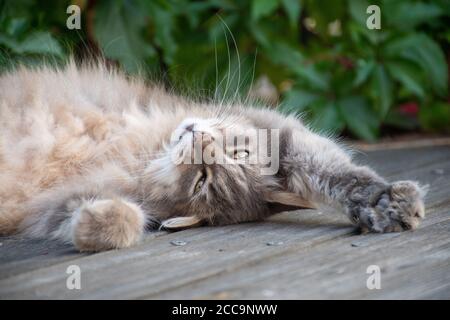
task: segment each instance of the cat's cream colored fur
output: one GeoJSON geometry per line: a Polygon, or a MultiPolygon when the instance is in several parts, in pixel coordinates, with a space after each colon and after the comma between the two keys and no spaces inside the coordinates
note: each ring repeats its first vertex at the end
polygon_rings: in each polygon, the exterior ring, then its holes
{"type": "Polygon", "coordinates": [[[33,70],[22,68],[0,77],[0,234],[24,233],[32,236],[54,238],[73,243],[81,250],[96,251],[130,246],[139,241],[146,227],[152,227],[169,218],[188,217],[213,225],[260,219],[270,214],[266,193],[273,191],[289,191],[319,205],[323,204],[342,210],[359,226],[377,232],[397,231],[416,227],[424,216],[423,193],[415,182],[402,182],[389,184],[369,169],[354,165],[349,154],[327,138],[312,133],[295,118],[283,116],[272,110],[245,108],[239,104],[227,107],[185,99],[103,67],[79,67],[72,63],[59,70],[45,67],[33,70]],[[274,176],[260,177],[256,166],[211,166],[177,165],[170,161],[170,155],[174,148],[169,141],[173,133],[192,124],[212,133],[230,129],[238,132],[249,127],[281,130],[280,171],[274,176]],[[204,172],[208,178],[200,193],[192,193],[199,172],[204,172]]]}

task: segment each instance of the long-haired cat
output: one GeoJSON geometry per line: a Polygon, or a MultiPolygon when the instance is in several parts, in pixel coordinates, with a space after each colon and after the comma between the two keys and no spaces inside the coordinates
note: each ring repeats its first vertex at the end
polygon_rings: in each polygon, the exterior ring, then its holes
{"type": "Polygon", "coordinates": [[[221,225],[262,219],[272,214],[271,204],[275,202],[291,205],[305,201],[316,207],[326,206],[345,213],[354,224],[367,231],[390,232],[416,228],[424,217],[423,192],[417,183],[409,181],[389,183],[369,168],[353,164],[348,152],[329,139],[313,133],[294,116],[285,116],[273,110],[234,103],[221,105],[182,98],[159,88],[110,70],[101,65],[80,67],[70,62],[66,67],[57,69],[45,67],[35,69],[19,68],[0,77],[0,235],[19,233],[30,236],[57,239],[72,243],[81,251],[96,251],[132,246],[138,242],[146,230],[163,226],[196,224],[221,225]],[[191,161],[198,150],[193,150],[200,140],[200,152],[212,146],[212,157],[220,154],[223,161],[191,161]],[[251,156],[262,142],[267,144],[271,163],[250,162],[251,156]],[[268,139],[249,139],[245,134],[262,130],[268,139]],[[264,173],[273,163],[277,159],[277,168],[271,173],[264,173]],[[233,143],[222,143],[229,135],[233,135],[233,143]]]}

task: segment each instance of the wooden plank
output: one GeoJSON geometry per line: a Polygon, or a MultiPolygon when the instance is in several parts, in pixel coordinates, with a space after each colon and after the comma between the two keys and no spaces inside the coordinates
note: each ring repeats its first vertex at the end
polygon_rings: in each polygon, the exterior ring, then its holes
{"type": "Polygon", "coordinates": [[[409,135],[404,137],[400,139],[396,138],[392,139],[388,138],[376,143],[366,143],[357,141],[351,142],[350,140],[349,144],[356,148],[360,150],[369,151],[383,150],[402,149],[421,148],[433,146],[450,146],[450,137],[437,137],[425,138],[420,134],[416,135],[409,135]]]}
{"type": "Polygon", "coordinates": [[[136,247],[117,252],[111,251],[81,258],[72,261],[37,270],[0,280],[0,297],[19,298],[133,298],[161,291],[168,287],[179,286],[207,277],[215,276],[240,266],[256,264],[268,257],[290,249],[290,247],[267,246],[269,242],[278,242],[291,243],[296,246],[303,247],[345,234],[353,232],[353,228],[342,222],[333,225],[334,217],[317,224],[317,214],[311,212],[302,214],[305,223],[300,224],[283,221],[268,223],[252,223],[215,228],[202,228],[187,230],[157,238],[136,247]],[[66,290],[66,268],[72,264],[77,264],[82,270],[82,290],[66,290]],[[171,246],[171,240],[182,240],[189,243],[183,247],[171,246]]]}
{"type": "Polygon", "coordinates": [[[72,245],[65,245],[58,242],[52,241],[29,239],[16,236],[6,237],[0,239],[0,279],[17,274],[28,271],[49,266],[59,262],[72,260],[77,258],[83,256],[74,249],[72,245]]]}
{"type": "MultiPolygon", "coordinates": [[[[11,257],[0,260],[6,264],[0,265],[0,275],[5,275],[0,282],[0,298],[41,298],[45,297],[64,298],[125,298],[148,297],[182,297],[183,292],[192,292],[192,296],[205,294],[213,298],[218,291],[220,296],[219,284],[213,292],[215,281],[227,283],[226,276],[240,281],[228,282],[235,285],[245,285],[244,279],[239,278],[239,274],[269,272],[273,266],[269,263],[281,258],[294,256],[306,259],[309,253],[313,254],[317,248],[327,249],[329,245],[353,238],[353,231],[345,217],[338,215],[327,215],[308,210],[297,213],[282,214],[268,222],[262,223],[252,223],[220,228],[200,228],[161,236],[155,239],[147,239],[140,246],[126,250],[112,251],[86,256],[73,255],[66,259],[58,260],[58,253],[55,253],[55,260],[48,262],[41,254],[42,263],[13,273],[14,261],[7,262],[11,257]],[[71,264],[78,264],[82,270],[82,290],[68,291],[65,286],[66,276],[66,267],[71,264]],[[188,242],[187,246],[177,247],[171,245],[170,240],[180,239],[188,242]],[[283,244],[267,246],[269,242],[283,244]],[[257,266],[264,271],[257,271],[257,266]]],[[[448,161],[450,153],[448,148],[431,148],[422,153],[414,151],[412,154],[404,151],[400,154],[395,150],[384,153],[374,153],[375,166],[395,175],[396,179],[407,178],[413,175],[424,182],[433,184],[428,203],[434,206],[441,205],[448,210],[448,198],[450,165],[448,161]],[[436,169],[444,170],[442,174],[433,174],[436,169]]],[[[424,226],[444,223],[444,211],[434,211],[425,221],[424,226]]],[[[446,292],[444,287],[438,291],[428,291],[428,297],[440,296],[446,292]]],[[[336,261],[341,261],[344,265],[349,263],[344,256],[336,254],[336,261]]],[[[385,235],[369,235],[362,239],[384,239],[385,235]]],[[[25,258],[18,261],[33,260],[33,256],[28,253],[18,255],[25,258]]],[[[314,267],[319,268],[324,264],[315,260],[318,264],[314,267]]],[[[330,247],[339,254],[339,247],[330,247]]],[[[436,237],[441,234],[432,229],[436,237]]],[[[6,244],[6,252],[12,246],[6,244]]],[[[448,270],[444,264],[441,270],[448,270]]],[[[309,291],[314,294],[314,286],[309,291]]],[[[270,296],[270,290],[264,293],[270,296]]],[[[448,243],[443,242],[444,249],[448,243]]]]}
{"type": "MultiPolygon", "coordinates": [[[[434,165],[438,167],[442,164],[448,163],[450,160],[450,147],[445,146],[443,147],[433,147],[417,149],[394,150],[378,151],[366,153],[362,152],[357,152],[355,155],[355,161],[360,164],[364,165],[368,165],[374,168],[378,172],[383,175],[389,177],[403,172],[414,173],[415,170],[425,168],[434,165]]],[[[408,179],[409,175],[405,175],[403,178],[408,179]]]]}
{"type": "MultiPolygon", "coordinates": [[[[24,238],[20,236],[0,237],[0,279],[9,277],[26,272],[44,268],[55,264],[72,261],[82,257],[92,255],[88,253],[80,253],[71,244],[64,244],[57,241],[36,239],[24,238]]],[[[162,231],[149,234],[145,237],[149,240],[156,236],[160,236],[167,233],[162,231]]]]}
{"type": "Polygon", "coordinates": [[[441,211],[433,214],[424,227],[415,231],[398,234],[371,235],[361,236],[355,235],[321,243],[313,247],[303,248],[266,259],[263,264],[238,269],[196,282],[186,286],[170,289],[153,295],[149,295],[144,298],[173,299],[197,299],[201,298],[216,299],[240,299],[244,298],[261,299],[316,299],[320,298],[333,299],[359,299],[366,298],[403,299],[431,297],[450,299],[450,291],[446,290],[450,283],[450,240],[448,236],[450,229],[450,219],[442,215],[441,211]],[[378,265],[381,269],[381,290],[368,290],[366,286],[368,275],[366,271],[369,265],[378,265]]]}

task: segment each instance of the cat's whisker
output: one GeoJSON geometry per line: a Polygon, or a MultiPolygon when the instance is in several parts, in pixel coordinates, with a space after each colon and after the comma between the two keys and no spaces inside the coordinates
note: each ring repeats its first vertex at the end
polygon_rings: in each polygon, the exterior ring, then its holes
{"type": "MultiPolygon", "coordinates": [[[[241,66],[239,50],[234,36],[226,22],[218,15],[218,16],[221,21],[225,26],[229,33],[231,37],[235,48],[237,59],[238,67],[237,65],[238,71],[238,76],[236,88],[232,101],[234,101],[239,93],[241,76],[241,66]]],[[[233,80],[234,78],[234,73],[233,75],[233,80]]]]}
{"type": "Polygon", "coordinates": [[[218,87],[218,76],[219,78],[218,64],[217,49],[216,36],[214,39],[214,43],[215,61],[215,88],[213,102],[217,101],[218,87]]]}
{"type": "Polygon", "coordinates": [[[231,56],[229,46],[228,37],[225,29],[222,25],[222,28],[224,33],[226,46],[227,50],[228,62],[228,72],[226,76],[227,79],[224,93],[220,102],[220,104],[221,106],[227,97],[228,91],[228,89],[230,84],[231,68],[231,56]]]}

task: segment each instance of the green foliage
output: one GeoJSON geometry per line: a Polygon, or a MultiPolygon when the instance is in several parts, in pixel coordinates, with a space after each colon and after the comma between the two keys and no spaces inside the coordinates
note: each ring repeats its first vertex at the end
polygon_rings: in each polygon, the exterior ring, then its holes
{"type": "Polygon", "coordinates": [[[261,76],[267,76],[281,95],[280,108],[283,112],[302,113],[316,128],[337,133],[345,131],[365,140],[375,141],[387,126],[405,130],[450,131],[450,106],[448,102],[448,66],[450,31],[450,0],[379,0],[375,1],[357,0],[151,0],[44,1],[32,0],[9,1],[0,0],[0,68],[5,69],[17,63],[38,63],[43,60],[60,63],[71,55],[82,56],[100,50],[109,59],[119,64],[130,73],[138,72],[159,75],[169,84],[182,89],[187,87],[213,97],[233,98],[238,94],[244,96],[253,82],[261,76]],[[82,30],[66,29],[66,8],[70,3],[81,6],[82,30]],[[369,4],[377,4],[381,9],[381,30],[369,30],[366,26],[367,15],[366,10],[369,4]]]}

